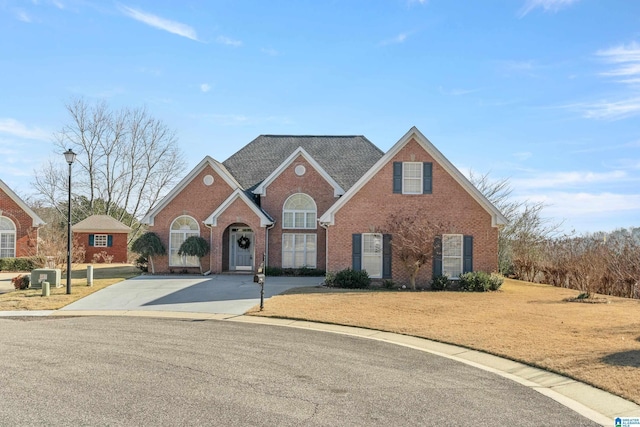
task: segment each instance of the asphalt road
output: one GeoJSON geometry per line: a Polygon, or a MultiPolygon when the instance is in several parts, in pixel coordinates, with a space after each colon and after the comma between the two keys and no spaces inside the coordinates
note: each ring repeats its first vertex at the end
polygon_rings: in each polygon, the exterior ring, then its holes
{"type": "Polygon", "coordinates": [[[183,425],[260,426],[372,425],[389,426],[593,426],[597,425],[567,408],[526,387],[488,372],[423,352],[382,342],[314,331],[216,321],[190,321],[128,317],[29,317],[16,319],[0,317],[0,425],[22,426],[41,425],[77,426],[82,425],[140,426],[183,425]]]}

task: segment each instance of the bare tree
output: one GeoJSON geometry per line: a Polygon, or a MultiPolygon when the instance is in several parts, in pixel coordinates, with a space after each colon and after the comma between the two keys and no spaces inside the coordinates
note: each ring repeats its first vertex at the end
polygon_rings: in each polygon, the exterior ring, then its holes
{"type": "Polygon", "coordinates": [[[509,183],[508,179],[492,180],[488,174],[479,175],[470,171],[469,178],[473,185],[490,201],[498,208],[508,221],[508,224],[502,227],[499,234],[499,268],[502,274],[514,273],[518,277],[532,281],[540,271],[544,245],[547,240],[559,235],[562,222],[556,222],[543,216],[544,203],[525,200],[519,200],[513,197],[513,190],[509,183]]]}
{"type": "Polygon", "coordinates": [[[416,279],[420,271],[425,264],[432,262],[434,253],[434,242],[436,237],[447,231],[449,226],[443,223],[435,222],[430,221],[426,216],[417,212],[413,214],[405,215],[397,213],[390,216],[384,231],[392,235],[391,242],[394,258],[399,260],[409,277],[411,289],[416,290],[416,279]]]}
{"type": "MultiPolygon", "coordinates": [[[[174,133],[161,121],[151,116],[145,108],[113,110],[103,101],[92,104],[81,98],[77,98],[65,105],[71,121],[55,134],[55,144],[61,153],[71,148],[78,154],[73,167],[73,192],[75,198],[81,197],[87,202],[82,204],[85,210],[74,215],[76,221],[93,214],[104,214],[112,216],[134,229],[129,238],[134,240],[139,234],[141,226],[139,222],[176,182],[186,167],[174,133]]],[[[66,165],[50,161],[37,171],[34,186],[44,201],[59,210],[65,207],[65,197],[68,193],[66,165]]]]}

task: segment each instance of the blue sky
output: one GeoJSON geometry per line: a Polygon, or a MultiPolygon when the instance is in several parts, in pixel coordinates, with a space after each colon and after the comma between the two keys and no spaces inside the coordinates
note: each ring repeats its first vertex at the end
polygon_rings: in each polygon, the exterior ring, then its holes
{"type": "Polygon", "coordinates": [[[0,0],[0,178],[22,196],[33,194],[30,184],[38,166],[52,157],[64,165],[63,155],[55,153],[51,135],[69,122],[63,105],[79,95],[91,101],[105,99],[111,107],[144,107],[176,131],[190,170],[207,154],[222,161],[260,134],[361,134],[386,151],[415,124],[462,172],[490,173],[494,179],[509,178],[516,198],[547,202],[546,216],[565,221],[564,229],[588,232],[640,225],[640,2],[625,0],[491,0],[484,1],[412,0],[269,0],[184,1],[0,0]]]}

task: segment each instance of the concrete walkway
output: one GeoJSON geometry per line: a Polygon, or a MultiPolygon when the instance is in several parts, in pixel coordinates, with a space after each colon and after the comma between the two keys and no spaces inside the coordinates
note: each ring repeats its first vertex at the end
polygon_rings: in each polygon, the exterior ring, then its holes
{"type": "MultiPolygon", "coordinates": [[[[613,426],[615,417],[640,417],[640,407],[634,403],[569,378],[516,362],[477,351],[414,337],[360,328],[283,319],[277,319],[242,315],[250,308],[259,303],[259,286],[253,283],[251,276],[230,276],[222,275],[209,277],[195,276],[188,277],[180,276],[141,276],[115,284],[56,311],[26,312],[0,312],[0,316],[136,316],[185,319],[215,320],[275,325],[286,327],[303,328],[380,340],[424,351],[481,369],[509,379],[531,388],[604,426],[613,426]]],[[[270,278],[265,288],[265,298],[272,296],[294,287],[318,285],[319,278],[270,278]]]]}

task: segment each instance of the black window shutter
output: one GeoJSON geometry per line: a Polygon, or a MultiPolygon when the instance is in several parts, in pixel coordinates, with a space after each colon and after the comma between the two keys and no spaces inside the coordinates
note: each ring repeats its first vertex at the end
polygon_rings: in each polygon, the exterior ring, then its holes
{"type": "Polygon", "coordinates": [[[362,234],[352,234],[352,269],[359,272],[362,268],[362,234]]]}
{"type": "Polygon", "coordinates": [[[424,162],[426,163],[423,163],[423,194],[431,194],[432,192],[432,163],[428,162],[424,162]]]}
{"type": "Polygon", "coordinates": [[[108,247],[112,247],[113,243],[113,237],[112,235],[108,235],[107,240],[107,245],[108,247]]]}
{"type": "Polygon", "coordinates": [[[434,238],[433,249],[433,275],[436,276],[442,275],[442,236],[438,236],[434,238]]]}
{"type": "Polygon", "coordinates": [[[382,277],[389,280],[392,276],[392,253],[391,238],[391,234],[383,234],[383,262],[382,277]]]}
{"type": "Polygon", "coordinates": [[[473,272],[473,236],[469,236],[465,235],[463,238],[463,273],[473,272]]]}
{"type": "Polygon", "coordinates": [[[89,246],[93,247],[94,245],[94,234],[89,234],[89,246]]]}
{"type": "Polygon", "coordinates": [[[393,165],[393,193],[402,193],[402,173],[403,171],[402,162],[394,162],[393,165]]]}

